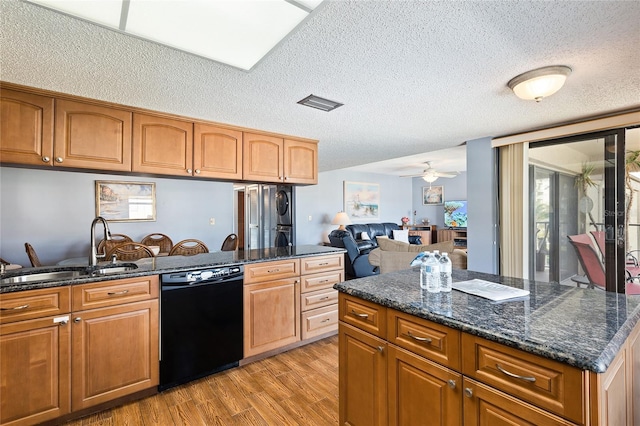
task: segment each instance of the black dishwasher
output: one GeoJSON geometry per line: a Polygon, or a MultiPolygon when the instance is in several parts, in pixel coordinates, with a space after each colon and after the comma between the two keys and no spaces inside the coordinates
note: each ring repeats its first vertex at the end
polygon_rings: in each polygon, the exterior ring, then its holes
{"type": "Polygon", "coordinates": [[[243,357],[243,265],[239,265],[165,274],[161,275],[160,334],[160,391],[220,371],[237,366],[243,357]]]}

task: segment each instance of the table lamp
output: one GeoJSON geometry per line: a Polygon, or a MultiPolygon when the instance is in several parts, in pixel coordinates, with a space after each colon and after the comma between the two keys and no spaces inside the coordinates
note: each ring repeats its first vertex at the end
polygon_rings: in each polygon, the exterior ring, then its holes
{"type": "Polygon", "coordinates": [[[339,230],[345,230],[345,226],[343,225],[347,225],[352,223],[348,215],[343,211],[336,213],[336,215],[330,224],[339,225],[338,231],[339,230]]]}

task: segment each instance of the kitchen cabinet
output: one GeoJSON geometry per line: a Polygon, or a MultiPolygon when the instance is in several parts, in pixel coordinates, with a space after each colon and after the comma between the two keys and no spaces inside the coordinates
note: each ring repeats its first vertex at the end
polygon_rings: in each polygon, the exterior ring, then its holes
{"type": "Polygon", "coordinates": [[[341,253],[337,255],[315,256],[301,259],[301,337],[303,341],[327,333],[336,332],[338,323],[338,291],[333,289],[333,285],[344,280],[344,257],[341,253]]]}
{"type": "Polygon", "coordinates": [[[197,122],[194,125],[193,160],[193,174],[201,177],[208,178],[242,180],[242,174],[243,138],[242,132],[197,122]]]}
{"type": "Polygon", "coordinates": [[[130,111],[117,108],[61,99],[56,99],[55,106],[55,126],[54,165],[64,167],[127,172],[131,172],[131,135],[132,115],[130,111]]]}
{"type": "Polygon", "coordinates": [[[246,265],[243,294],[244,357],[246,358],[296,342],[300,340],[300,273],[299,258],[279,261],[265,262],[246,265]]]}
{"type": "Polygon", "coordinates": [[[192,122],[139,113],[133,113],[133,138],[132,171],[135,172],[182,176],[193,176],[193,126],[192,122]]]}
{"type": "Polygon", "coordinates": [[[584,371],[566,364],[494,342],[439,324],[345,294],[339,293],[340,424],[384,424],[388,419],[379,420],[387,412],[389,425],[414,424],[472,425],[503,424],[526,425],[634,425],[640,417],[637,397],[640,386],[637,379],[640,366],[640,326],[636,326],[606,372],[600,374],[584,371]],[[385,381],[381,380],[383,366],[385,381]]]}
{"type": "Polygon", "coordinates": [[[70,412],[70,351],[71,327],[69,323],[70,309],[70,289],[66,287],[48,289],[32,290],[2,295],[0,303],[0,425],[30,425],[54,419],[70,412]]]}
{"type": "Polygon", "coordinates": [[[244,149],[243,160],[243,174],[244,180],[255,181],[300,184],[317,184],[317,143],[300,141],[252,133],[244,133],[243,145],[244,149]]]}
{"type": "Polygon", "coordinates": [[[157,386],[159,381],[159,340],[158,327],[159,315],[158,304],[159,282],[158,276],[148,276],[100,282],[73,286],[72,301],[73,312],[72,319],[72,351],[71,390],[72,406],[74,411],[85,408],[157,386]]]}
{"type": "Polygon", "coordinates": [[[11,90],[3,88],[0,91],[0,129],[0,162],[5,163],[12,163],[30,165],[53,165],[54,98],[40,95],[11,90]]]}

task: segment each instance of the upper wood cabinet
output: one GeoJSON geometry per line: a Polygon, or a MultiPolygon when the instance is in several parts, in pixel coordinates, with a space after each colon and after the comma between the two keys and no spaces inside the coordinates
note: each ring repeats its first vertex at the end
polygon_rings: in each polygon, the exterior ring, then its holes
{"type": "Polygon", "coordinates": [[[114,171],[131,171],[131,131],[132,113],[128,111],[105,106],[101,106],[67,100],[57,99],[55,109],[55,132],[54,161],[56,166],[105,170],[114,171]]]}
{"type": "Polygon", "coordinates": [[[285,139],[264,135],[249,133],[244,133],[244,148],[243,175],[245,180],[288,183],[313,184],[317,183],[317,143],[285,139]]]}
{"type": "Polygon", "coordinates": [[[193,123],[179,120],[159,117],[151,115],[134,113],[133,144],[133,158],[132,171],[137,172],[152,173],[168,175],[188,176],[193,174],[193,123]]]}
{"type": "Polygon", "coordinates": [[[34,165],[53,165],[54,98],[50,97],[10,90],[0,88],[0,107],[1,111],[0,126],[0,162],[7,163],[16,163],[34,165]]]}
{"type": "Polygon", "coordinates": [[[193,174],[200,177],[242,180],[242,175],[243,138],[242,132],[195,122],[194,127],[193,158],[193,174]]]}

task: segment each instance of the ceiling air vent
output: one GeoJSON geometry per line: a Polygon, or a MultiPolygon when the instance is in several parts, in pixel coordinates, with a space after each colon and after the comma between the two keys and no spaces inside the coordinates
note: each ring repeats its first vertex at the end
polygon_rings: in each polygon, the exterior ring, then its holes
{"type": "Polygon", "coordinates": [[[299,104],[318,109],[328,112],[333,110],[339,107],[344,105],[344,104],[333,101],[316,96],[312,94],[297,102],[299,104]]]}

